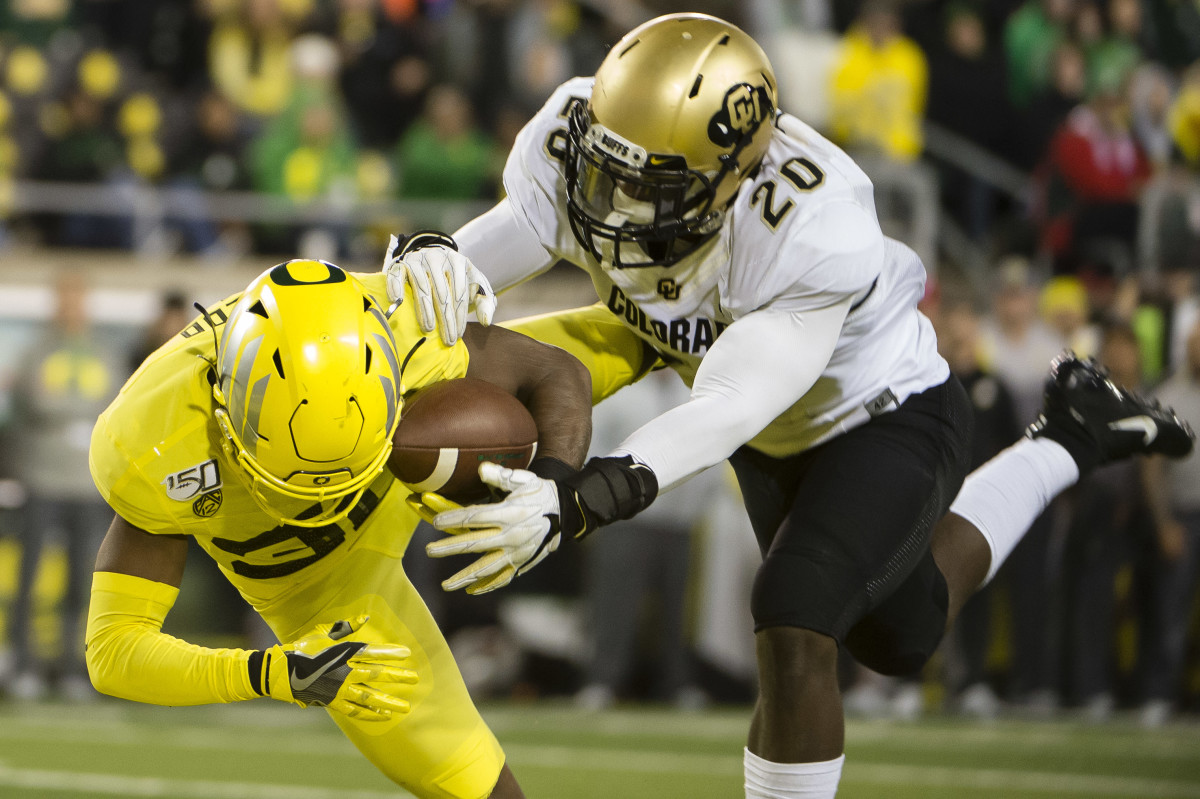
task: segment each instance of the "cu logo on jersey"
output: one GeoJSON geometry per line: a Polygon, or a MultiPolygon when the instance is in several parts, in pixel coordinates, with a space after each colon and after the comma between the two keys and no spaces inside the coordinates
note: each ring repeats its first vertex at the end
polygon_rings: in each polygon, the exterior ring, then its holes
{"type": "Polygon", "coordinates": [[[731,147],[741,138],[756,131],[762,122],[774,109],[765,89],[761,87],[754,87],[744,82],[734,86],[726,93],[722,107],[710,120],[708,134],[711,141],[722,147],[731,147]]]}
{"type": "Polygon", "coordinates": [[[679,288],[676,282],[673,278],[661,278],[657,284],[657,293],[667,300],[677,300],[679,297],[679,288]]]}
{"type": "Polygon", "coordinates": [[[172,474],[163,479],[162,483],[166,488],[166,493],[170,499],[182,502],[190,501],[197,496],[221,488],[222,484],[216,459],[211,459],[204,462],[172,474]]]}

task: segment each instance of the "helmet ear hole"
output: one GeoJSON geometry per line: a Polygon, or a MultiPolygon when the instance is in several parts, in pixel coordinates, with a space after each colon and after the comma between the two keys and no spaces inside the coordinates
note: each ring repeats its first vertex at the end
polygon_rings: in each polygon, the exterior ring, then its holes
{"type": "Polygon", "coordinates": [[[372,350],[370,346],[366,344],[365,349],[365,359],[364,372],[369,374],[370,370],[372,361],[372,350]]]}
{"type": "Polygon", "coordinates": [[[257,315],[265,319],[269,318],[266,310],[261,300],[257,300],[248,310],[249,312],[257,315]]]}
{"type": "Polygon", "coordinates": [[[280,351],[277,348],[272,355],[272,361],[280,378],[286,378],[282,363],[280,351]]]}

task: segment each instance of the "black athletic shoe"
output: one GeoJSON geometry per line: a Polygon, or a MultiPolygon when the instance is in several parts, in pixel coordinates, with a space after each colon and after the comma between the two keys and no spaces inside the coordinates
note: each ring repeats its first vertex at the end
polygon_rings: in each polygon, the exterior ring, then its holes
{"type": "Polygon", "coordinates": [[[1094,466],[1140,454],[1160,454],[1172,457],[1184,457],[1192,451],[1195,435],[1189,425],[1177,417],[1173,410],[1119,387],[1109,379],[1107,371],[1092,359],[1081,360],[1068,350],[1051,363],[1051,375],[1046,384],[1043,411],[1027,431],[1029,438],[1046,437],[1059,443],[1074,457],[1082,473],[1094,466]]]}

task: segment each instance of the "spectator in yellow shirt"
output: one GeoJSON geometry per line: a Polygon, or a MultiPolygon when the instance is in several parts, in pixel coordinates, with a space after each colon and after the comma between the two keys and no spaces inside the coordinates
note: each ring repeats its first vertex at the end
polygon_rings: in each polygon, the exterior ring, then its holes
{"type": "Polygon", "coordinates": [[[833,139],[847,149],[873,151],[899,161],[911,161],[919,155],[923,145],[921,128],[928,88],[928,74],[925,56],[918,45],[902,34],[900,18],[892,3],[885,0],[870,0],[864,6],[859,18],[843,38],[841,52],[834,69],[831,90],[831,126],[833,139]]]}

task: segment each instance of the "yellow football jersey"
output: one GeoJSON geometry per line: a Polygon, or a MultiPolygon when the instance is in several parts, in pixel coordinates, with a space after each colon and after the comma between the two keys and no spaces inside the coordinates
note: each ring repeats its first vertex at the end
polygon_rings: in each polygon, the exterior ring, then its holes
{"type": "MultiPolygon", "coordinates": [[[[92,435],[90,462],[93,477],[105,499],[123,518],[152,533],[191,535],[283,641],[295,640],[318,624],[367,615],[370,620],[359,632],[363,640],[402,644],[412,652],[406,663],[421,676],[409,693],[412,711],[385,722],[360,721],[331,711],[331,717],[367,758],[387,776],[422,799],[481,799],[489,794],[504,763],[503,750],[474,707],[446,643],[419,594],[404,575],[401,558],[419,519],[403,500],[407,493],[386,468],[341,521],[313,528],[283,524],[261,509],[241,480],[239,468],[227,458],[213,413],[212,378],[216,339],[238,295],[213,305],[207,312],[217,331],[202,317],[149,357],[101,416],[92,435]]],[[[404,392],[465,374],[468,361],[466,345],[445,346],[437,335],[424,335],[419,328],[413,302],[401,305],[389,319],[399,352],[404,392]]],[[[384,275],[355,275],[381,307],[388,307],[384,275]]],[[[299,506],[275,509],[305,519],[307,509],[299,506]]]]}
{"type": "MultiPolygon", "coordinates": [[[[353,543],[358,531],[396,481],[387,469],[376,479],[347,517],[336,523],[313,528],[281,524],[258,506],[240,479],[238,467],[227,458],[213,413],[215,341],[239,294],[213,305],[208,316],[218,329],[214,332],[207,319],[200,317],[146,360],[99,419],[91,440],[90,463],[93,478],[105,500],[125,519],[150,533],[191,535],[214,559],[229,579],[257,609],[314,573],[297,574],[353,543]]],[[[414,303],[404,303],[389,318],[401,361],[404,392],[465,374],[469,355],[463,342],[447,348],[438,337],[420,332],[414,303]]],[[[382,307],[389,307],[384,275],[359,273],[355,276],[382,307]]],[[[304,507],[278,509],[305,517],[304,507]]]]}

